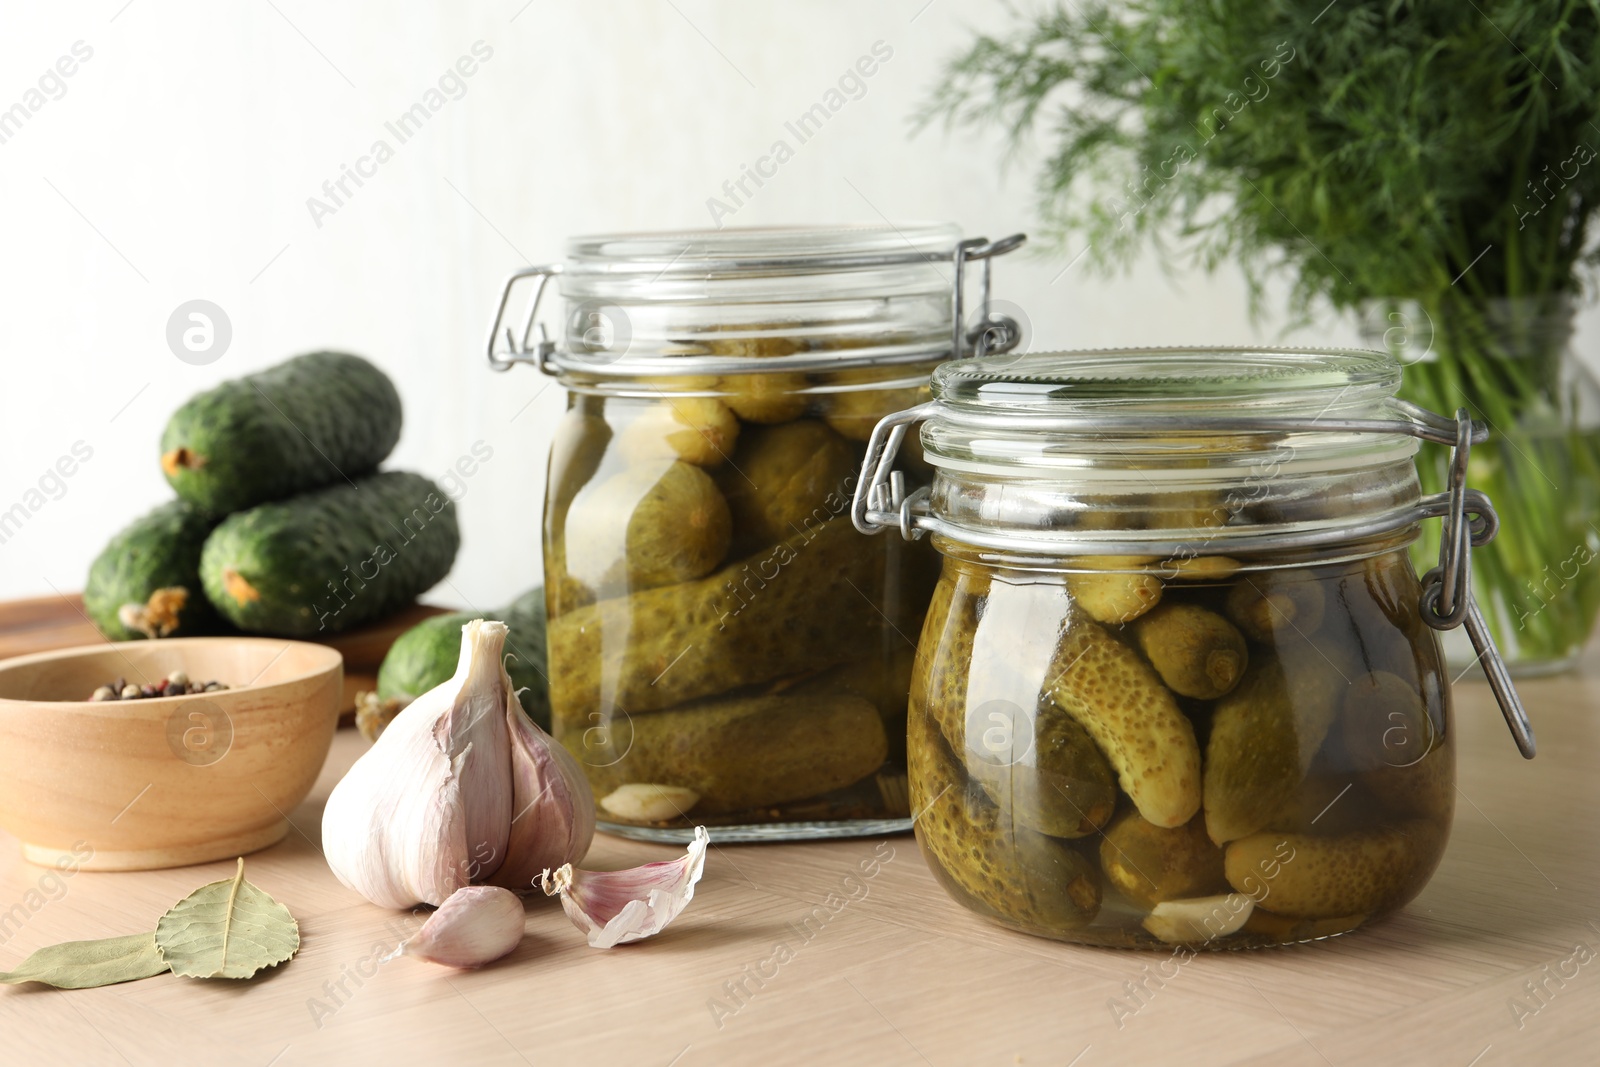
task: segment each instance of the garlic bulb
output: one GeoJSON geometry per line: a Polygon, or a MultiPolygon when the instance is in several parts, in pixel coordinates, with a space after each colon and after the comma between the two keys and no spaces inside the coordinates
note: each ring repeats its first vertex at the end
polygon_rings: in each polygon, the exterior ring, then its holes
{"type": "Polygon", "coordinates": [[[490,886],[474,886],[456,890],[426,921],[418,932],[385,957],[384,962],[403,955],[458,968],[475,968],[501,958],[513,952],[523,938],[525,914],[522,899],[507,889],[490,886]]]}
{"type": "Polygon", "coordinates": [[[703,871],[709,836],[704,826],[698,827],[684,857],[677,860],[651,863],[627,870],[611,872],[576,871],[570,863],[541,875],[541,884],[547,895],[559,895],[566,913],[577,928],[585,933],[591,947],[606,948],[652,936],[664,929],[692,900],[695,886],[703,871]]]}
{"type": "Polygon", "coordinates": [[[522,880],[512,888],[531,888],[532,873],[557,857],[564,863],[583,856],[593,836],[593,796],[575,761],[523,713],[500,658],[507,630],[502,622],[475,620],[464,625],[461,657],[454,677],[418,697],[400,713],[332,791],[323,817],[323,848],[333,872],[343,884],[383,907],[406,908],[421,903],[440,905],[461,887],[497,880],[501,870],[522,880]]]}

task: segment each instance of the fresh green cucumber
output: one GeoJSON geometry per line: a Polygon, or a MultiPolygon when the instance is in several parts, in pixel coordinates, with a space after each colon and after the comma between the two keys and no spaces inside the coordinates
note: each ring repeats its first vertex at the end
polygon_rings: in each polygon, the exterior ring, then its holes
{"type": "Polygon", "coordinates": [[[453,612],[425,619],[404,632],[393,642],[378,671],[376,693],[380,700],[396,699],[406,703],[453,676],[460,657],[462,628],[468,622],[486,616],[465,612],[453,612]]]}
{"type": "Polygon", "coordinates": [[[203,593],[199,572],[202,547],[217,522],[181,500],[160,505],[118,532],[91,564],[83,595],[86,614],[104,636],[115,641],[165,637],[186,637],[219,632],[227,628],[203,593]]]}
{"type": "Polygon", "coordinates": [[[246,631],[289,637],[327,636],[391,614],[448,575],[460,542],[455,506],[442,489],[425,477],[407,472],[384,472],[237,513],[224,520],[206,541],[201,558],[201,578],[208,597],[224,617],[246,631]]]}
{"type": "Polygon", "coordinates": [[[523,710],[546,731],[551,727],[546,678],[544,588],[536,587],[502,610],[485,614],[458,612],[431,617],[420,622],[397,638],[379,668],[376,693],[380,701],[395,701],[402,706],[452,677],[459,661],[463,626],[470,620],[493,617],[507,623],[509,631],[506,643],[507,667],[514,688],[519,689],[523,710]]]}
{"type": "Polygon", "coordinates": [[[381,370],[358,356],[333,352],[304,354],[262,371],[225,382],[190,399],[172,415],[161,438],[162,466],[178,497],[212,514],[222,515],[368,474],[389,454],[399,438],[402,420],[400,399],[392,382],[381,370]]]}

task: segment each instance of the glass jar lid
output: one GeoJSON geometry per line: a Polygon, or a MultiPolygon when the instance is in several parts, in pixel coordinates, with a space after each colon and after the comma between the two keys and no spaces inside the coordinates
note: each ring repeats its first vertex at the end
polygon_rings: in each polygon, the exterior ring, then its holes
{"type": "MultiPolygon", "coordinates": [[[[929,530],[979,547],[1061,555],[1224,555],[1320,546],[1411,529],[1445,502],[1422,496],[1412,460],[1422,440],[1457,443],[1459,423],[1396,399],[1401,367],[1391,354],[1343,349],[1163,348],[996,355],[945,363],[932,374],[932,402],[885,418],[874,435],[858,492],[858,526],[893,524],[914,532],[929,530]],[[920,423],[924,457],[938,473],[931,489],[898,498],[891,479],[892,453],[913,423],[920,423]]],[[[1487,429],[1472,425],[1473,440],[1483,440],[1487,429]]]]}
{"type": "Polygon", "coordinates": [[[697,377],[750,373],[828,372],[852,367],[927,364],[973,352],[980,343],[992,350],[1015,344],[1021,333],[1014,320],[991,315],[989,262],[1024,243],[1021,234],[994,241],[962,237],[959,227],[944,222],[843,226],[738,228],[584,236],[569,241],[565,262],[519,270],[506,281],[488,344],[490,364],[500,370],[523,361],[564,377],[574,387],[633,377],[697,377]],[[565,305],[560,339],[548,341],[536,319],[541,294],[553,278],[565,305]],[[536,283],[518,329],[501,330],[513,288],[525,277],[536,283]],[[982,292],[975,315],[966,301],[970,265],[980,265],[982,292]]]}
{"type": "Polygon", "coordinates": [[[930,461],[937,466],[1003,476],[1018,470],[1054,470],[1063,478],[1102,482],[1136,473],[1138,483],[1223,481],[1259,464],[1263,452],[1293,450],[1279,459],[1301,472],[1351,465],[1372,466],[1410,458],[1419,442],[1403,433],[1372,433],[1373,426],[1350,427],[1348,422],[1402,422],[1402,406],[1394,399],[1401,380],[1399,362],[1384,353],[1345,349],[1147,348],[1011,354],[949,362],[934,371],[931,388],[936,403],[921,433],[930,461]]]}
{"type": "Polygon", "coordinates": [[[1062,415],[1125,412],[1158,414],[1213,410],[1224,404],[1231,413],[1270,409],[1279,414],[1320,415],[1335,407],[1346,409],[1393,397],[1402,379],[1398,361],[1380,352],[1342,349],[1128,348],[1043,353],[967,360],[945,366],[934,376],[934,395],[950,406],[997,411],[1047,411],[1062,415]]]}
{"type": "MultiPolygon", "coordinates": [[[[949,263],[953,250],[961,240],[961,230],[953,224],[927,222],[892,225],[758,227],[594,235],[572,238],[567,245],[567,262],[561,284],[563,293],[590,296],[616,295],[618,287],[643,276],[652,286],[667,279],[707,282],[761,276],[778,278],[894,267],[938,267],[949,263]]],[[[937,269],[914,272],[939,278],[937,269]]]]}

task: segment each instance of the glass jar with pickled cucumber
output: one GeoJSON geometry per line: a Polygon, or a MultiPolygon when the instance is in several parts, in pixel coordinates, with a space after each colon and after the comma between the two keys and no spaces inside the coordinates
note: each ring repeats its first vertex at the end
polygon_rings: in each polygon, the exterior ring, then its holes
{"type": "Polygon", "coordinates": [[[1532,756],[1533,737],[1470,594],[1469,552],[1496,532],[1491,502],[1464,486],[1468,453],[1488,432],[1465,417],[1442,418],[1395,399],[1401,368],[1390,356],[1359,351],[1130,350],[984,357],[936,368],[929,401],[884,419],[871,437],[852,516],[859,528],[929,538],[944,558],[913,668],[907,738],[910,796],[919,845],[937,878],[960,903],[1004,925],[1042,936],[1107,946],[1233,948],[1302,941],[1344,933],[1399,909],[1423,888],[1444,851],[1455,799],[1454,728],[1435,632],[1465,623],[1524,755],[1532,756]],[[1433,498],[1421,495],[1413,457],[1425,440],[1454,447],[1452,489],[1433,498]],[[936,472],[930,487],[907,493],[890,473],[910,427],[920,422],[920,456],[936,472]],[[1419,580],[1406,552],[1425,519],[1444,521],[1440,566],[1419,580]]]}
{"type": "MultiPolygon", "coordinates": [[[[528,361],[557,376],[569,393],[550,456],[543,543],[548,610],[549,686],[555,736],[576,756],[595,790],[602,829],[647,840],[686,841],[697,824],[718,827],[721,841],[851,836],[909,827],[904,723],[912,660],[940,563],[930,546],[864,536],[848,517],[867,438],[882,416],[926,399],[930,370],[952,357],[1016,347],[1022,328],[989,304],[988,264],[1023,240],[964,239],[953,225],[904,225],[609,235],[574,239],[563,264],[520,271],[507,282],[488,347],[494,366],[528,361]],[[529,276],[541,290],[554,277],[566,309],[559,341],[536,334],[537,290],[516,329],[497,337],[514,284],[529,276]],[[968,305],[965,289],[982,278],[982,299],[968,305]]],[[[913,480],[928,471],[912,457],[913,480]]]]}

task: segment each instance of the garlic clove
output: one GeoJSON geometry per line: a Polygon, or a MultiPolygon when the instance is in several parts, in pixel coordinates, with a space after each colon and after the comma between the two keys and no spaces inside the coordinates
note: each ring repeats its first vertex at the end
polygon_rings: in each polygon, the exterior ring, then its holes
{"type": "Polygon", "coordinates": [[[612,872],[594,872],[574,869],[570,863],[554,871],[544,870],[539,881],[547,895],[559,895],[565,912],[577,928],[585,933],[591,947],[607,948],[653,936],[666,927],[692,900],[695,885],[702,876],[709,836],[704,826],[698,826],[683,858],[612,872]]]}
{"type": "Polygon", "coordinates": [[[460,889],[450,895],[424,923],[418,932],[384,958],[384,962],[403,955],[458,968],[475,968],[501,958],[512,952],[523,939],[525,918],[524,906],[520,898],[507,889],[491,886],[474,886],[460,889]]]}
{"type": "Polygon", "coordinates": [[[504,713],[511,742],[511,773],[513,806],[505,860],[487,881],[521,892],[531,892],[541,872],[554,866],[579,862],[588,851],[595,831],[595,807],[591,787],[573,755],[525,715],[507,676],[507,700],[504,713]]]}
{"type": "Polygon", "coordinates": [[[1168,943],[1204,942],[1237,932],[1251,916],[1255,902],[1251,897],[1237,893],[1172,900],[1158,903],[1141,923],[1146,930],[1168,943]]]}
{"type": "Polygon", "coordinates": [[[396,717],[332,791],[323,816],[323,848],[331,868],[340,881],[375,904],[405,909],[419,903],[439,905],[457,890],[492,873],[504,859],[512,815],[511,752],[505,714],[507,684],[500,657],[507,629],[501,622],[475,620],[463,626],[462,653],[455,676],[417,698],[396,717]]]}
{"type": "Polygon", "coordinates": [[[463,646],[456,677],[463,679],[460,694],[450,713],[440,718],[434,728],[435,739],[450,754],[465,815],[465,828],[470,855],[465,882],[483,881],[504,859],[513,809],[510,775],[511,743],[503,714],[511,685],[501,660],[508,628],[503,622],[476,620],[463,626],[463,646]]]}
{"type": "Polygon", "coordinates": [[[626,783],[605,796],[599,802],[601,808],[618,818],[642,822],[658,822],[682,817],[699,801],[699,793],[685,787],[647,783],[626,783]]]}

